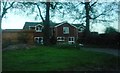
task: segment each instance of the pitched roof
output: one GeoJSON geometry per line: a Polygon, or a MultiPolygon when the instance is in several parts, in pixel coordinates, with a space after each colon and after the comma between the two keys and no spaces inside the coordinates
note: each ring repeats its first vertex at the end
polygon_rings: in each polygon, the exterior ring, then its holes
{"type": "MultiPolygon", "coordinates": [[[[29,29],[29,26],[35,26],[39,24],[43,25],[43,22],[25,22],[25,24],[23,28],[24,29],[29,29]]],[[[67,23],[70,24],[68,22],[57,23],[50,21],[50,27],[58,26],[64,24],[65,23],[67,23]]],[[[84,26],[83,23],[81,24],[71,24],[69,25],[71,25],[78,28],[81,26],[85,27],[84,26]]]]}
{"type": "Polygon", "coordinates": [[[1,30],[4,31],[21,31],[23,29],[3,29],[5,30],[1,30]]]}
{"type": "Polygon", "coordinates": [[[77,28],[81,27],[85,27],[83,24],[83,23],[79,24],[71,24],[73,25],[77,27],[77,28]]]}
{"type": "Polygon", "coordinates": [[[42,23],[43,22],[25,22],[25,24],[23,28],[24,29],[29,29],[29,26],[35,26],[42,23]]]}
{"type": "Polygon", "coordinates": [[[69,22],[63,22],[57,25],[54,26],[57,27],[58,27],[62,25],[67,23],[68,24],[76,28],[77,28],[77,27],[73,25],[68,23],[69,22]]]}

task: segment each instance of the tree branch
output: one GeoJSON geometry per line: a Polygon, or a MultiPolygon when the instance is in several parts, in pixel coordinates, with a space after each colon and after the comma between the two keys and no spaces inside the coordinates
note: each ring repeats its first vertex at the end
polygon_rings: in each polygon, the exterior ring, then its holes
{"type": "Polygon", "coordinates": [[[6,8],[7,4],[7,2],[3,3],[4,5],[2,15],[2,19],[7,12],[7,10],[11,8],[15,2],[12,2],[9,7],[6,8]]]}
{"type": "Polygon", "coordinates": [[[51,4],[50,5],[52,9],[56,9],[55,8],[58,3],[57,4],[57,1],[55,5],[51,4]]]}
{"type": "Polygon", "coordinates": [[[38,4],[36,4],[37,7],[39,11],[40,15],[41,18],[43,22],[45,21],[41,13],[41,11],[38,4]]]}
{"type": "Polygon", "coordinates": [[[81,2],[81,4],[86,4],[83,2],[81,2]]]}
{"type": "Polygon", "coordinates": [[[94,6],[98,1],[99,0],[95,1],[93,4],[92,3],[90,7],[94,6]]]}
{"type": "Polygon", "coordinates": [[[7,10],[12,7],[15,2],[12,2],[9,7],[6,8],[7,10]]]}

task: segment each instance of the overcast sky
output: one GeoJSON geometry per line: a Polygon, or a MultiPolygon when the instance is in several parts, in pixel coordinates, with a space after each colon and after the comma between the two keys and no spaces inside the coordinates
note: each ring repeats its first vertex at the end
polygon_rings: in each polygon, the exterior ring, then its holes
{"type": "MultiPolygon", "coordinates": [[[[42,19],[35,20],[35,16],[38,14],[34,13],[32,15],[28,16],[24,15],[26,14],[24,13],[15,14],[15,11],[17,10],[13,10],[11,11],[10,9],[6,15],[7,16],[3,18],[2,23],[2,29],[22,29],[25,23],[25,22],[29,21],[27,22],[40,22],[41,20],[42,19]]],[[[98,31],[99,33],[103,33],[105,31],[105,27],[106,26],[102,25],[106,23],[101,24],[103,23],[97,23],[91,26],[91,27],[93,31],[98,31]]],[[[115,28],[118,29],[118,21],[114,21],[114,23],[110,23],[110,27],[111,26],[115,28]]],[[[59,22],[63,22],[58,18],[56,20],[56,18],[52,21],[55,21],[59,23],[59,22]]],[[[64,18],[64,21],[68,21],[70,24],[71,22],[70,21],[73,21],[73,19],[68,19],[70,20],[66,19],[66,20],[64,18]]],[[[78,23],[76,22],[78,21],[74,22],[74,23],[78,23]]],[[[117,15],[116,17],[118,17],[117,15]]]]}

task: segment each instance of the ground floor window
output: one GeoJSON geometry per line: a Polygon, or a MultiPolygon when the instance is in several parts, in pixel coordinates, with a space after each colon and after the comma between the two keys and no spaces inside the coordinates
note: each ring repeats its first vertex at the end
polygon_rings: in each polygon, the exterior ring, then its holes
{"type": "Polygon", "coordinates": [[[43,44],[43,37],[34,37],[34,39],[35,43],[39,44],[43,44]]]}
{"type": "Polygon", "coordinates": [[[65,41],[65,37],[57,37],[57,41],[65,41]]]}
{"type": "Polygon", "coordinates": [[[70,44],[74,44],[75,42],[75,37],[68,37],[68,43],[70,44]]]}

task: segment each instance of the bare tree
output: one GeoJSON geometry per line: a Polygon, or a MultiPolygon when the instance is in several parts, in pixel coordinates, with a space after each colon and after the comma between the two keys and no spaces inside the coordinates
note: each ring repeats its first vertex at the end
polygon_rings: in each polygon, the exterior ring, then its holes
{"type": "Polygon", "coordinates": [[[3,5],[2,10],[2,19],[4,16],[11,7],[12,9],[12,7],[15,2],[2,2],[3,5]]]}
{"type": "Polygon", "coordinates": [[[92,24],[90,23],[94,22],[98,23],[96,22],[111,22],[115,21],[111,18],[112,19],[105,19],[107,18],[114,15],[115,13],[113,15],[113,11],[117,8],[117,3],[115,2],[109,2],[111,3],[107,2],[105,2],[101,3],[97,1],[99,0],[93,1],[86,0],[83,2],[79,2],[78,0],[78,3],[73,3],[69,2],[65,3],[61,3],[61,4],[60,8],[57,8],[59,13],[63,14],[67,16],[67,15],[71,16],[74,20],[74,21],[78,20],[81,22],[79,23],[84,22],[86,25],[86,27],[85,32],[87,37],[87,35],[89,36],[90,31],[90,27],[92,24]],[[62,10],[65,9],[65,11],[63,12],[60,11],[62,10]]]}
{"type": "Polygon", "coordinates": [[[2,11],[0,18],[0,28],[1,30],[2,19],[5,15],[9,9],[13,7],[13,4],[16,2],[1,2],[0,0],[0,4],[3,4],[1,5],[0,6],[2,6],[1,12],[2,11]]]}
{"type": "MultiPolygon", "coordinates": [[[[50,29],[50,22],[49,24],[50,20],[50,9],[55,9],[55,8],[57,4],[56,2],[54,5],[54,3],[47,0],[46,2],[36,2],[38,3],[32,2],[18,2],[20,3],[24,5],[24,6],[27,5],[28,5],[28,7],[32,5],[32,6],[36,6],[39,12],[39,15],[42,20],[44,27],[44,32],[43,30],[44,34],[44,42],[43,40],[44,44],[45,45],[49,45],[50,43],[50,39],[51,35],[49,34],[51,34],[50,29]],[[44,15],[43,17],[40,6],[42,3],[45,7],[45,10],[44,8],[46,15],[45,13],[45,17],[44,15]]],[[[34,11],[33,10],[33,12],[34,12],[34,11]]]]}

